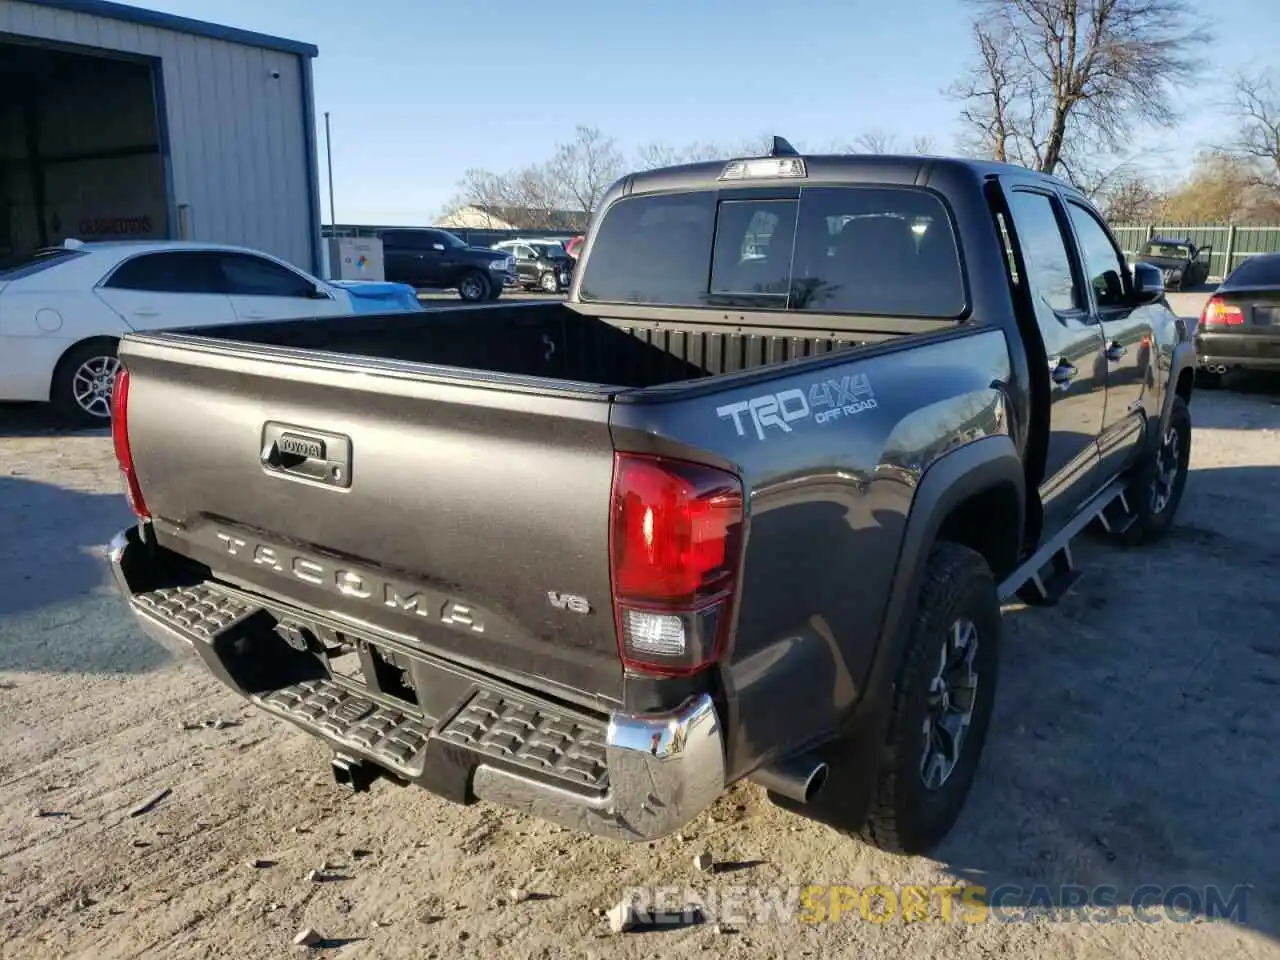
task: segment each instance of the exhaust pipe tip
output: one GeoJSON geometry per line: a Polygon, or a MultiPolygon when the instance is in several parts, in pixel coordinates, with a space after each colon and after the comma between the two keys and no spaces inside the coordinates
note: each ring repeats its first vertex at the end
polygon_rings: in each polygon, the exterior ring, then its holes
{"type": "Polygon", "coordinates": [[[826,783],[829,769],[825,762],[809,758],[797,758],[758,769],[749,779],[770,791],[802,804],[808,804],[817,796],[826,783]]]}
{"type": "Polygon", "coordinates": [[[825,785],[829,771],[826,763],[819,763],[812,772],[805,786],[804,802],[809,803],[815,798],[825,785]]]}

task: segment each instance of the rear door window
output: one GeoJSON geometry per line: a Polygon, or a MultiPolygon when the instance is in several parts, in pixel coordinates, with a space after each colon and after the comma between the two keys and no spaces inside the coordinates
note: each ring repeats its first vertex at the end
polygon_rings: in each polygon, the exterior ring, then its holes
{"type": "Polygon", "coordinates": [[[580,295],[586,300],[683,306],[717,306],[899,316],[954,317],[964,313],[967,299],[953,224],[946,208],[936,196],[918,188],[861,187],[805,187],[796,199],[719,198],[715,192],[623,198],[608,209],[586,266],[580,295]]]}
{"type": "Polygon", "coordinates": [[[207,252],[183,251],[146,254],[132,258],[119,266],[105,284],[106,288],[150,292],[201,294],[222,293],[215,254],[207,252]]]}

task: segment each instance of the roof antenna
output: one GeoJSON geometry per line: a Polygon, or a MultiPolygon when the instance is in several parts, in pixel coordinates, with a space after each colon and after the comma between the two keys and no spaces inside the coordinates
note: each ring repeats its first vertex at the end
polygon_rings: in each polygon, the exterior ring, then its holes
{"type": "Polygon", "coordinates": [[[784,138],[775,135],[772,139],[772,144],[769,156],[773,157],[786,156],[799,156],[798,151],[784,138]]]}

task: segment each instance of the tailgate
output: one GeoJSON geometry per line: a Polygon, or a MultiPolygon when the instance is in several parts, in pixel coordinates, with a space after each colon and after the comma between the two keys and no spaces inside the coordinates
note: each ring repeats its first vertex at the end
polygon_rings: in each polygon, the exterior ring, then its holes
{"type": "Polygon", "coordinates": [[[160,544],[208,565],[216,577],[259,593],[351,623],[354,632],[389,633],[425,651],[575,699],[621,699],[622,671],[611,612],[608,552],[609,501],[613,470],[608,391],[574,390],[433,376],[420,368],[291,354],[169,338],[127,338],[120,353],[130,373],[128,425],[134,463],[160,544]]]}

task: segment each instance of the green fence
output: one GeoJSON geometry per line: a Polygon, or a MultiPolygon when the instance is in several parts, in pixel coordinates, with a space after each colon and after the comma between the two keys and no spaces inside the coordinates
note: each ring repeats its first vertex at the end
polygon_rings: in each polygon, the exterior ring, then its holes
{"type": "Polygon", "coordinates": [[[1213,277],[1223,277],[1248,257],[1256,254],[1280,252],[1280,226],[1252,226],[1189,224],[1162,224],[1144,225],[1113,225],[1111,229],[1127,255],[1135,255],[1149,239],[1155,237],[1188,238],[1199,247],[1211,246],[1210,273],[1213,277]]]}

